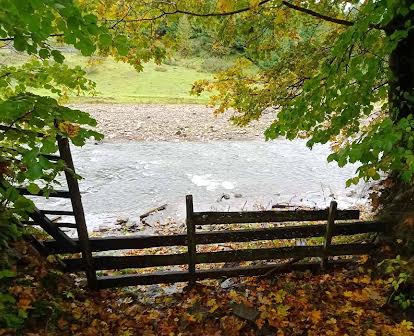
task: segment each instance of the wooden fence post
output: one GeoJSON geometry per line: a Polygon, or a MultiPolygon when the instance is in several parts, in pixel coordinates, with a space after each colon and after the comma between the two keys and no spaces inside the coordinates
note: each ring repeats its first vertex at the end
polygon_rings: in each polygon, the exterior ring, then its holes
{"type": "Polygon", "coordinates": [[[335,201],[331,201],[329,209],[328,217],[324,242],[323,255],[321,262],[321,267],[324,271],[326,269],[328,260],[328,251],[331,245],[332,238],[333,234],[333,229],[335,224],[335,220],[337,209],[337,202],[335,201]]]}
{"type": "Polygon", "coordinates": [[[196,253],[195,230],[195,226],[193,218],[194,211],[193,204],[193,199],[192,195],[186,195],[186,219],[187,233],[188,255],[188,271],[190,274],[190,282],[189,280],[190,286],[194,284],[196,279],[195,274],[195,265],[196,253]]]}
{"type": "Polygon", "coordinates": [[[68,139],[58,135],[57,140],[61,159],[65,162],[66,165],[72,172],[65,170],[65,174],[69,190],[71,197],[71,201],[75,219],[77,226],[77,230],[79,241],[79,245],[82,253],[82,257],[85,269],[88,285],[92,289],[97,289],[97,278],[95,269],[93,263],[93,259],[89,239],[81,197],[78,182],[74,175],[75,171],[68,139]]]}

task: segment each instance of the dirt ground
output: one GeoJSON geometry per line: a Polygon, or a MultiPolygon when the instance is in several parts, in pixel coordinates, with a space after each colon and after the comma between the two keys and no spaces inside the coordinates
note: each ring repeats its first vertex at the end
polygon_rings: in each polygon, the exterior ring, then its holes
{"type": "Polygon", "coordinates": [[[82,104],[71,106],[90,113],[98,122],[98,129],[105,134],[105,140],[172,141],[198,141],[264,139],[264,132],[274,119],[275,113],[271,111],[265,113],[261,119],[244,128],[233,125],[229,120],[231,112],[215,116],[212,108],[200,105],[166,105],[144,104],[82,104]]]}

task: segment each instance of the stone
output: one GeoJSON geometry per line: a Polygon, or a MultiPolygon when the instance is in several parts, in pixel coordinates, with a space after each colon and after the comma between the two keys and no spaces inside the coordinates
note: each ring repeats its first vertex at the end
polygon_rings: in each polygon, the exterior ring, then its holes
{"type": "Polygon", "coordinates": [[[230,199],[230,195],[225,193],[224,193],[220,196],[219,201],[222,201],[223,199],[228,200],[230,199]]]}
{"type": "Polygon", "coordinates": [[[236,198],[242,198],[243,197],[242,194],[238,193],[235,193],[234,196],[236,198]]]}
{"type": "Polygon", "coordinates": [[[354,190],[349,190],[351,191],[347,191],[346,194],[347,197],[352,197],[356,195],[358,193],[354,190]]]}
{"type": "Polygon", "coordinates": [[[233,314],[243,319],[253,322],[256,320],[259,315],[259,312],[255,309],[247,306],[243,304],[235,304],[231,305],[233,312],[233,314]]]}
{"type": "Polygon", "coordinates": [[[116,223],[119,224],[126,224],[129,220],[129,218],[127,217],[119,217],[116,219],[116,223]]]}
{"type": "Polygon", "coordinates": [[[231,287],[234,286],[234,281],[230,278],[225,280],[219,285],[224,289],[226,289],[231,287]]]}
{"type": "Polygon", "coordinates": [[[110,226],[106,225],[100,225],[98,229],[99,232],[105,232],[110,230],[110,226]]]}

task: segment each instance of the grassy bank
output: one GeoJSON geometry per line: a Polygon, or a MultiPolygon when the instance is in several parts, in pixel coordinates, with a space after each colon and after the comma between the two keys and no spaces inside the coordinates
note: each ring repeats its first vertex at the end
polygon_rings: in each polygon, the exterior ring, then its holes
{"type": "MultiPolygon", "coordinates": [[[[72,53],[65,53],[69,65],[80,65],[87,71],[87,76],[97,84],[97,95],[93,97],[72,97],[70,102],[75,103],[83,102],[98,103],[163,103],[167,104],[182,103],[206,104],[208,100],[208,93],[200,96],[193,96],[189,93],[192,85],[196,80],[213,78],[213,72],[222,69],[232,61],[217,58],[197,59],[187,59],[177,58],[167,61],[168,64],[157,65],[153,63],[146,63],[142,72],[137,72],[132,66],[114,60],[110,58],[104,59],[93,58],[92,63],[88,58],[72,53]]],[[[2,51],[0,55],[0,62],[7,64],[17,64],[25,62],[26,56],[2,51]]]]}

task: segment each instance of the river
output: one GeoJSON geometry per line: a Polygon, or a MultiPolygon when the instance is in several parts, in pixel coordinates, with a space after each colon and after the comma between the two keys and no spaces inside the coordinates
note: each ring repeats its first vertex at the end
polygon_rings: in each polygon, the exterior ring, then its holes
{"type": "MultiPolygon", "coordinates": [[[[324,208],[332,199],[336,199],[340,208],[351,208],[366,205],[368,185],[362,184],[345,189],[345,181],[353,175],[358,166],[350,165],[340,169],[335,163],[327,163],[326,158],[329,153],[329,147],[320,145],[311,150],[306,147],[304,141],[277,140],[272,142],[256,141],[167,142],[106,142],[98,144],[89,143],[81,149],[73,148],[73,156],[77,173],[83,177],[80,186],[89,230],[103,230],[113,227],[117,220],[127,219],[139,222],[139,215],[162,204],[167,204],[167,208],[156,216],[149,216],[148,221],[164,221],[169,220],[182,222],[185,214],[185,195],[190,194],[194,195],[194,206],[196,211],[209,210],[234,211],[258,209],[269,209],[273,204],[287,203],[300,206],[324,208]]],[[[55,199],[48,199],[48,208],[67,208],[67,200],[55,199]]]]}

